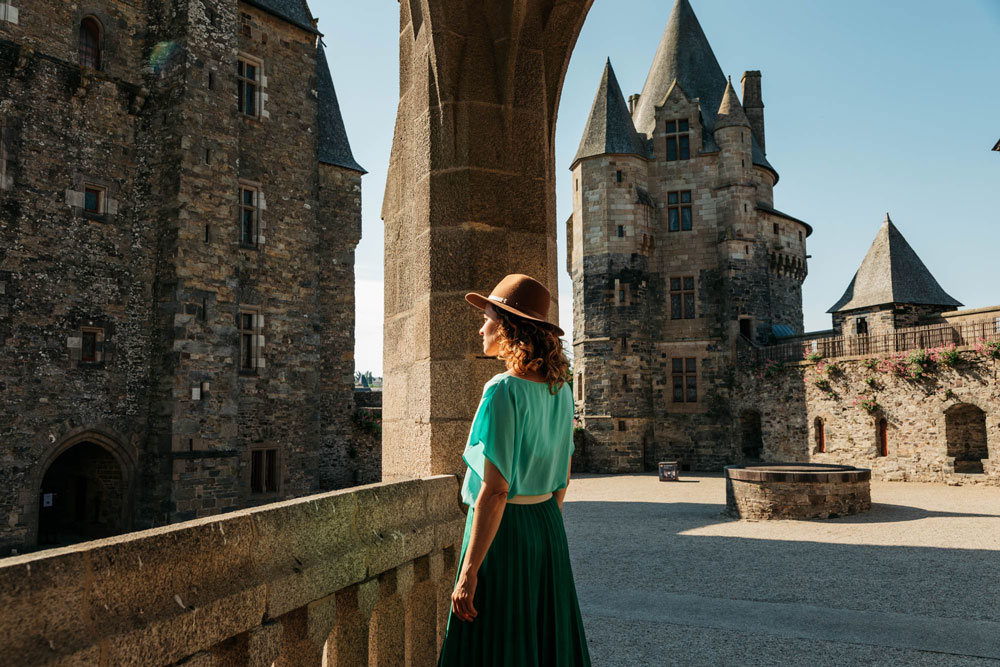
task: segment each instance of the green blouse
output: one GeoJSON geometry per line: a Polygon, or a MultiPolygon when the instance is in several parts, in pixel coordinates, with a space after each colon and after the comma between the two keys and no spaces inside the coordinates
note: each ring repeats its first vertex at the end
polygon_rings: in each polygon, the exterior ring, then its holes
{"type": "Polygon", "coordinates": [[[462,487],[462,501],[469,505],[474,505],[484,479],[486,458],[493,463],[509,484],[508,496],[545,494],[565,487],[571,456],[574,450],[573,437],[573,402],[571,386],[564,384],[556,394],[552,395],[547,384],[523,379],[505,373],[496,375],[484,385],[484,391],[473,422],[463,458],[468,467],[462,487]]]}

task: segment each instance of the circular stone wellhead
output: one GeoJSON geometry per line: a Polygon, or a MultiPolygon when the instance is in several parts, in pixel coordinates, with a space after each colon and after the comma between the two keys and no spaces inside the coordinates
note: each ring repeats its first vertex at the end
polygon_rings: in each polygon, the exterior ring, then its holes
{"type": "Polygon", "coordinates": [[[771,519],[822,519],[855,514],[871,509],[870,483],[872,471],[851,466],[790,462],[725,467],[727,512],[735,517],[754,520],[771,519]]]}

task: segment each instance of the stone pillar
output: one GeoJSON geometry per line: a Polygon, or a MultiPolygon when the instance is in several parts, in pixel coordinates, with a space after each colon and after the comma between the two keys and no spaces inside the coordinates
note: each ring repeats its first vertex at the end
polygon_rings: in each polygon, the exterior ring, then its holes
{"type": "Polygon", "coordinates": [[[400,99],[382,213],[385,224],[385,293],[382,481],[462,471],[461,452],[483,383],[502,368],[496,360],[482,359],[478,331],[480,315],[461,298],[468,291],[489,291],[506,273],[521,272],[535,276],[557,297],[557,267],[553,145],[559,94],[574,43],[593,0],[498,0],[486,3],[472,0],[400,0],[400,99]]]}
{"type": "Polygon", "coordinates": [[[282,638],[282,626],[276,622],[268,622],[259,627],[255,628],[223,642],[211,648],[211,654],[214,660],[214,667],[270,667],[280,654],[282,638]]]}
{"type": "Polygon", "coordinates": [[[335,595],[331,595],[285,614],[278,619],[282,627],[282,648],[280,656],[273,667],[321,667],[328,639],[336,622],[336,606],[335,595]]]}
{"type": "Polygon", "coordinates": [[[379,586],[377,580],[372,579],[339,591],[335,595],[335,614],[336,622],[326,650],[329,667],[355,667],[369,664],[369,626],[372,613],[379,596],[379,586]]]}
{"type": "Polygon", "coordinates": [[[453,591],[458,569],[457,559],[459,552],[455,547],[449,547],[440,552],[432,553],[430,559],[431,574],[437,585],[436,603],[437,609],[437,644],[439,648],[443,645],[448,620],[451,607],[451,595],[453,591]]]}
{"type": "Polygon", "coordinates": [[[396,568],[380,574],[378,578],[379,598],[371,618],[369,644],[369,659],[368,664],[372,667],[397,667],[405,663],[406,632],[404,601],[412,587],[414,575],[413,563],[407,563],[396,568]]]}
{"type": "Polygon", "coordinates": [[[438,582],[432,577],[431,554],[418,558],[413,564],[413,585],[405,603],[405,638],[406,644],[405,667],[418,667],[424,665],[432,665],[436,662],[438,647],[437,640],[437,596],[438,582]]]}

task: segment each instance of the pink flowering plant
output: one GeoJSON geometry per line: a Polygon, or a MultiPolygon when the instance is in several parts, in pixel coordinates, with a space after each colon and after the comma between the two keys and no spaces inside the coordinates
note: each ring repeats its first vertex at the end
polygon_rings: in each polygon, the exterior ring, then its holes
{"type": "Polygon", "coordinates": [[[982,356],[995,361],[1000,359],[1000,339],[988,341],[986,339],[980,338],[976,343],[974,347],[976,353],[982,356]]]}
{"type": "Polygon", "coordinates": [[[935,362],[948,367],[956,367],[964,361],[961,355],[957,350],[955,344],[951,343],[934,349],[930,351],[931,357],[935,362]]]}
{"type": "Polygon", "coordinates": [[[803,359],[807,361],[814,362],[818,362],[823,359],[823,355],[817,350],[815,351],[806,349],[803,353],[803,359]]]}
{"type": "Polygon", "coordinates": [[[868,398],[866,397],[862,397],[860,402],[861,406],[867,413],[872,414],[880,410],[881,407],[876,398],[872,397],[868,398]]]}

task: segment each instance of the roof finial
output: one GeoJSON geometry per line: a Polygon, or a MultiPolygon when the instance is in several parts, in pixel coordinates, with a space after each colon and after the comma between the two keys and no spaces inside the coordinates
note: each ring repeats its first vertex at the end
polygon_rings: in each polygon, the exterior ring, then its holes
{"type": "Polygon", "coordinates": [[[889,215],[889,212],[886,212],[885,221],[884,219],[883,224],[889,224],[892,222],[889,215]]]}

